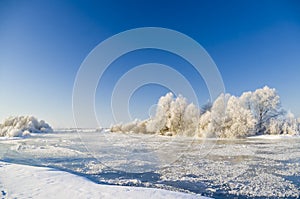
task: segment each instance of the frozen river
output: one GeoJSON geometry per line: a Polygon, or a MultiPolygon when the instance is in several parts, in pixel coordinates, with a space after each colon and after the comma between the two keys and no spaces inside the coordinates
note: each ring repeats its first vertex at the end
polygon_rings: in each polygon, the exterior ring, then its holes
{"type": "Polygon", "coordinates": [[[218,140],[212,139],[202,140],[189,138],[152,135],[111,133],[102,131],[98,132],[87,130],[78,131],[74,130],[59,130],[52,134],[41,134],[22,139],[0,139],[0,160],[9,162],[51,167],[84,176],[98,183],[134,186],[152,187],[199,194],[216,198],[231,198],[235,197],[242,198],[276,198],[280,197],[289,198],[300,198],[300,138],[262,139],[218,140]]]}

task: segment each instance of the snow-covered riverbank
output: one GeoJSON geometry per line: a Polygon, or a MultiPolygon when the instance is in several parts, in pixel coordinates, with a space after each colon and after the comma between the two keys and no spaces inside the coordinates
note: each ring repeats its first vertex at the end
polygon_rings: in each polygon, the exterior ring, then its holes
{"type": "Polygon", "coordinates": [[[159,189],[135,187],[121,186],[105,185],[97,184],[82,177],[62,171],[44,167],[36,167],[24,165],[14,164],[3,162],[0,161],[0,194],[1,198],[71,198],[75,199],[92,198],[110,198],[108,199],[117,198],[156,198],[154,199],[163,198],[161,199],[168,198],[188,198],[192,199],[197,198],[206,198],[199,195],[175,192],[159,189]]]}

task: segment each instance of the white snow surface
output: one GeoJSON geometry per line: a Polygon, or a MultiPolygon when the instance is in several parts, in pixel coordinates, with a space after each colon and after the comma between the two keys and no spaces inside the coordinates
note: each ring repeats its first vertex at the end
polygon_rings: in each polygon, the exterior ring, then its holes
{"type": "Polygon", "coordinates": [[[153,198],[157,199],[162,198],[173,198],[180,199],[187,198],[191,199],[198,198],[206,198],[199,195],[168,191],[160,189],[122,186],[108,185],[97,184],[82,177],[62,171],[57,170],[45,167],[36,167],[24,165],[14,164],[3,162],[0,161],[0,190],[3,198],[70,198],[74,199],[93,198],[103,198],[101,199],[110,198],[108,199],[117,198],[153,198]]]}
{"type": "MultiPolygon", "coordinates": [[[[124,185],[126,189],[132,186],[165,189],[164,190],[192,193],[218,198],[231,198],[235,197],[242,198],[252,197],[271,198],[299,198],[300,174],[300,139],[296,136],[291,136],[287,139],[262,139],[258,138],[244,139],[196,139],[179,136],[167,136],[127,133],[111,133],[104,130],[100,132],[73,132],[61,130],[59,133],[55,132],[50,134],[35,134],[29,137],[16,139],[0,139],[0,160],[7,162],[31,165],[45,166],[71,172],[88,178],[97,183],[105,184],[124,185]]],[[[23,173],[18,176],[15,170],[10,176],[4,171],[5,167],[0,165],[0,183],[5,188],[0,188],[0,197],[2,189],[5,193],[13,193],[4,186],[4,181],[8,179],[15,183],[13,188],[18,191],[18,187],[31,186],[29,181],[21,183],[23,173]]],[[[32,190],[41,188],[32,185],[32,190]]],[[[49,169],[53,174],[58,170],[49,169]]],[[[47,185],[51,190],[52,183],[47,185]]],[[[95,185],[90,185],[94,189],[95,185]]]]}
{"type": "Polygon", "coordinates": [[[247,138],[250,139],[271,139],[269,140],[276,139],[274,140],[279,139],[292,139],[296,138],[300,139],[300,135],[293,135],[285,134],[283,135],[266,135],[252,136],[247,138]]]}

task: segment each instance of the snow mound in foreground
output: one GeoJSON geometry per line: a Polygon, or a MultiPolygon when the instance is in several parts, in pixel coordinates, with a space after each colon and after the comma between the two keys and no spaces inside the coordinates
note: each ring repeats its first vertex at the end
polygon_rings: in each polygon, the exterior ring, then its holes
{"type": "Polygon", "coordinates": [[[117,186],[97,184],[82,177],[65,172],[43,167],[37,167],[13,164],[2,162],[0,160],[0,196],[10,198],[89,198],[100,198],[104,199],[106,198],[110,199],[117,198],[153,198],[157,199],[162,198],[186,199],[197,198],[206,198],[199,195],[189,194],[158,189],[150,188],[117,186]]]}
{"type": "Polygon", "coordinates": [[[36,120],[38,119],[32,116],[17,116],[15,117],[10,117],[4,120],[3,124],[0,124],[0,137],[19,137],[29,135],[32,133],[48,133],[53,132],[53,130],[50,125],[43,120],[36,120]]]}

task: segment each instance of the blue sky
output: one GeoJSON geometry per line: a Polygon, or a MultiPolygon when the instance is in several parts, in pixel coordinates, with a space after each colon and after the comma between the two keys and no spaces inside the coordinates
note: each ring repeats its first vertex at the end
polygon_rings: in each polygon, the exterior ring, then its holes
{"type": "MultiPolygon", "coordinates": [[[[102,41],[117,33],[134,28],[151,26],[169,28],[183,33],[193,38],[203,46],[213,59],[221,73],[227,92],[238,95],[245,91],[254,90],[265,85],[276,88],[280,95],[284,107],[300,117],[299,93],[300,77],[300,1],[167,1],[60,1],[56,0],[48,1],[38,1],[0,0],[0,7],[0,121],[10,115],[34,115],[47,121],[56,127],[67,127],[74,126],[72,112],[72,90],[77,71],[84,59],[92,49],[102,41]]],[[[96,102],[97,114],[106,114],[108,110],[108,97],[111,92],[112,86],[123,73],[136,65],[151,62],[157,62],[171,65],[189,78],[200,99],[200,103],[205,103],[209,98],[205,85],[201,77],[196,77],[192,69],[187,69],[185,61],[169,53],[156,50],[135,51],[116,60],[111,66],[103,78],[103,84],[99,85],[96,96],[96,102]],[[101,91],[105,91],[106,95],[100,95],[101,91]]],[[[161,95],[169,90],[152,84],[137,90],[130,101],[130,109],[134,117],[146,118],[148,109],[157,99],[161,95]]],[[[111,123],[108,118],[104,125],[111,123]]]]}

